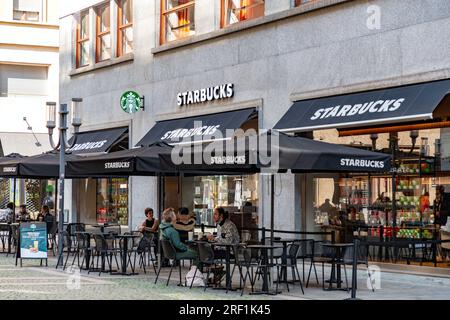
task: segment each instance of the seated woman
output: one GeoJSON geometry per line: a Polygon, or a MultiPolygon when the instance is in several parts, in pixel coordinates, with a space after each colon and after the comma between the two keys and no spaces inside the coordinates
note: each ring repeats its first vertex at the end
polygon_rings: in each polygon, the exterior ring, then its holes
{"type": "Polygon", "coordinates": [[[186,242],[188,239],[188,233],[195,230],[194,229],[196,220],[194,219],[196,218],[189,214],[189,209],[185,207],[183,207],[178,210],[178,215],[176,216],[176,220],[173,224],[175,228],[179,233],[181,241],[186,242]]]}
{"type": "Polygon", "coordinates": [[[150,239],[151,239],[155,246],[154,247],[155,253],[159,252],[158,251],[158,238],[157,234],[159,225],[159,220],[154,217],[154,212],[152,208],[146,208],[144,212],[145,212],[146,219],[142,222],[138,229],[143,235],[144,236],[150,239]]]}
{"type": "Polygon", "coordinates": [[[194,260],[194,264],[198,266],[198,256],[196,251],[190,248],[180,241],[180,236],[178,232],[174,227],[173,222],[175,222],[176,218],[175,212],[171,207],[163,212],[163,221],[160,225],[159,228],[161,232],[161,236],[163,240],[168,240],[172,244],[176,251],[177,258],[186,259],[190,259],[194,260]]]}
{"type": "Polygon", "coordinates": [[[146,208],[144,212],[145,212],[146,219],[143,221],[139,227],[139,231],[143,233],[143,234],[147,236],[158,231],[159,221],[155,218],[154,217],[154,212],[152,208],[146,208]]]}

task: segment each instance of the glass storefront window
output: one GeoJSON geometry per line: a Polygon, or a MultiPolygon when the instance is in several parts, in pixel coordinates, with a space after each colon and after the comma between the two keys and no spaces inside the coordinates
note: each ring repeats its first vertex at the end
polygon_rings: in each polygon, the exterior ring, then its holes
{"type": "Polygon", "coordinates": [[[128,225],[128,178],[106,178],[104,179],[97,179],[97,223],[117,223],[121,225],[128,225]]]}
{"type": "Polygon", "coordinates": [[[243,241],[257,238],[257,232],[250,231],[244,229],[253,228],[257,228],[259,224],[258,207],[258,182],[259,176],[255,174],[253,175],[234,175],[186,176],[181,178],[167,177],[164,180],[164,206],[177,208],[182,207],[186,207],[195,215],[196,225],[214,226],[213,213],[215,207],[222,207],[230,213],[230,218],[241,232],[241,236],[243,241]]]}
{"type": "MultiPolygon", "coordinates": [[[[450,167],[447,160],[450,153],[447,142],[450,136],[450,130],[446,128],[415,131],[400,132],[391,137],[397,139],[398,146],[395,153],[395,188],[393,185],[392,172],[373,174],[349,174],[311,175],[313,190],[311,211],[308,215],[309,227],[315,226],[324,229],[334,229],[338,235],[338,241],[352,241],[354,235],[388,239],[392,237],[403,238],[431,238],[436,235],[436,207],[435,203],[438,186],[442,185],[445,190],[444,197],[450,196],[450,179],[447,178],[450,167]],[[393,212],[393,202],[395,198],[396,215],[393,212]]],[[[339,137],[337,130],[314,131],[314,139],[327,142],[347,145],[392,154],[389,133],[374,135],[339,137]]]]}
{"type": "Polygon", "coordinates": [[[226,176],[221,175],[217,176],[184,177],[183,181],[183,191],[188,191],[185,189],[191,189],[192,198],[188,196],[189,192],[183,192],[183,203],[190,203],[196,216],[197,224],[214,225],[213,216],[213,210],[217,207],[224,207],[230,213],[240,212],[245,205],[256,208],[258,199],[257,188],[258,181],[257,175],[241,176],[226,176]]]}

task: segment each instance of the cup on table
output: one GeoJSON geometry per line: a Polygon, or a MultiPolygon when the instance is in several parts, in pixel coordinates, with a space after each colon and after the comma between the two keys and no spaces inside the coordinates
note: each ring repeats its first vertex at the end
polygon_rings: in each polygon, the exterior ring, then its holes
{"type": "Polygon", "coordinates": [[[189,241],[193,241],[194,236],[194,232],[190,231],[189,233],[188,231],[188,239],[189,241]]]}

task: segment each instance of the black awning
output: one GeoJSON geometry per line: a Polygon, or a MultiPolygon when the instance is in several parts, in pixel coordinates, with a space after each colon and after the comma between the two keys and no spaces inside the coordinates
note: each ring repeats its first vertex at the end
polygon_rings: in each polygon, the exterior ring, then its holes
{"type": "Polygon", "coordinates": [[[231,130],[235,130],[239,128],[254,115],[256,114],[256,110],[253,108],[235,111],[231,111],[200,116],[161,121],[156,123],[152,129],[137,143],[137,146],[147,146],[160,141],[168,143],[186,142],[193,141],[209,140],[227,137],[227,129],[231,130]]]}
{"type": "Polygon", "coordinates": [[[120,151],[94,156],[86,156],[76,155],[66,162],[66,175],[70,178],[94,177],[113,176],[140,176],[155,175],[159,173],[163,173],[160,163],[160,155],[171,153],[172,147],[165,144],[155,144],[150,146],[120,151]]]}
{"type": "MultiPolygon", "coordinates": [[[[279,158],[279,167],[289,169],[293,172],[362,172],[366,173],[371,172],[389,172],[391,165],[391,156],[387,154],[334,144],[323,142],[301,137],[287,135],[280,132],[277,138],[280,142],[271,144],[271,152],[277,154],[279,158]]],[[[259,162],[270,164],[270,158],[265,158],[268,153],[267,152],[259,154],[259,162]]]]}
{"type": "MultiPolygon", "coordinates": [[[[37,179],[42,178],[57,178],[59,175],[59,152],[53,151],[29,157],[17,157],[8,161],[4,161],[0,162],[0,176],[6,177],[29,178],[33,178],[37,179]]],[[[66,160],[70,159],[73,155],[66,155],[66,160]]]]}
{"type": "Polygon", "coordinates": [[[410,122],[433,119],[435,117],[442,117],[442,111],[438,107],[444,99],[450,92],[450,79],[371,91],[299,101],[295,102],[274,128],[284,132],[298,132],[334,128],[357,127],[392,124],[402,122],[410,122]]]}
{"type": "MultiPolygon", "coordinates": [[[[70,150],[73,154],[92,153],[106,152],[116,143],[124,136],[128,129],[127,127],[118,128],[103,130],[82,132],[78,133],[76,143],[70,150]]],[[[70,145],[73,141],[73,137],[72,137],[69,142],[70,145]]]]}
{"type": "Polygon", "coordinates": [[[391,155],[355,148],[322,142],[297,136],[292,136],[274,131],[262,134],[256,137],[240,137],[233,141],[217,141],[199,146],[175,146],[171,155],[164,155],[161,160],[168,170],[192,173],[211,172],[219,172],[225,174],[243,173],[270,172],[281,172],[289,170],[297,172],[389,172],[391,165],[391,155]]]}
{"type": "MultiPolygon", "coordinates": [[[[29,178],[55,178],[59,177],[59,152],[52,151],[28,157],[23,157],[17,156],[10,159],[0,160],[0,176],[6,177],[29,178]]],[[[127,132],[128,128],[117,128],[115,129],[83,132],[78,134],[75,146],[71,150],[73,154],[66,155],[66,162],[77,154],[98,153],[107,151],[123,137],[127,132]]],[[[73,138],[68,142],[72,143],[73,138]]]]}

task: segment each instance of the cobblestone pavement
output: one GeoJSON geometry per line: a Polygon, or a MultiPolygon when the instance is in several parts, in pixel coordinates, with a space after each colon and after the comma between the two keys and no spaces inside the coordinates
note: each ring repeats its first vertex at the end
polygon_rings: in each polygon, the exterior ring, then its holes
{"type": "MultiPolygon", "coordinates": [[[[96,272],[88,275],[86,271],[82,271],[79,279],[70,269],[65,271],[55,269],[55,259],[49,259],[49,267],[40,267],[38,261],[24,260],[23,267],[15,267],[14,258],[10,256],[0,255],[0,299],[47,299],[51,300],[60,299],[82,300],[93,299],[148,300],[192,299],[217,300],[238,299],[242,300],[263,299],[344,299],[349,297],[349,293],[344,291],[335,291],[327,292],[323,291],[321,286],[314,282],[309,288],[305,288],[305,295],[301,294],[299,285],[290,286],[290,292],[287,292],[285,284],[280,285],[281,294],[276,296],[253,296],[246,293],[241,297],[239,292],[231,292],[227,294],[225,291],[208,289],[205,293],[201,287],[191,289],[177,286],[178,271],[174,270],[171,283],[167,288],[165,282],[168,272],[162,273],[161,281],[154,285],[155,274],[151,269],[145,276],[141,270],[139,276],[116,276],[105,273],[100,276],[96,272]]],[[[363,269],[358,275],[358,297],[364,299],[385,299],[389,300],[398,299],[450,299],[450,278],[411,275],[395,273],[381,272],[381,288],[373,292],[366,287],[366,274],[363,269]]],[[[321,282],[320,267],[318,267],[318,275],[321,282]]],[[[325,273],[329,274],[329,270],[325,269],[325,273]]],[[[237,277],[235,283],[240,282],[237,277]]]]}

